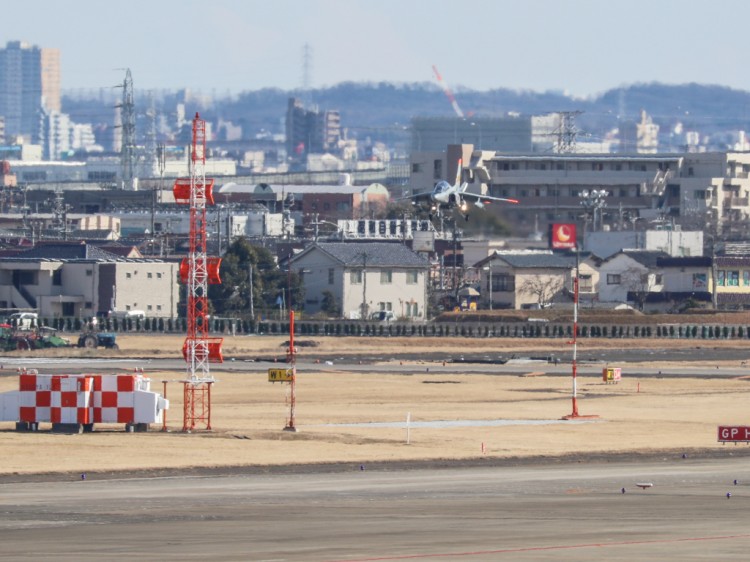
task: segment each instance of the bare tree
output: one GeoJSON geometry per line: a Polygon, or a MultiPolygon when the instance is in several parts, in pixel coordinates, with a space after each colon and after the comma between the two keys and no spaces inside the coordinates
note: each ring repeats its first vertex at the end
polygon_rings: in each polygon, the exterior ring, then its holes
{"type": "Polygon", "coordinates": [[[630,267],[621,274],[621,282],[627,289],[629,294],[637,305],[638,309],[642,311],[649,294],[651,293],[655,285],[655,276],[651,274],[646,270],[635,267],[630,267]]]}
{"type": "Polygon", "coordinates": [[[545,275],[536,275],[525,278],[519,289],[519,293],[527,295],[534,296],[539,304],[540,308],[545,308],[552,300],[564,287],[564,281],[562,277],[545,275]]]}

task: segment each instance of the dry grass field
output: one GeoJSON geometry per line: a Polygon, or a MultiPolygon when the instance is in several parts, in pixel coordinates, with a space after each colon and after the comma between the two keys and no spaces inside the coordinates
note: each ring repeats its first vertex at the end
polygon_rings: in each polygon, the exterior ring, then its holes
{"type": "MultiPolygon", "coordinates": [[[[95,433],[76,435],[15,433],[13,423],[0,424],[0,475],[55,472],[140,471],[146,474],[165,469],[282,465],[304,463],[366,464],[375,461],[458,460],[574,455],[602,455],[618,452],[643,453],[717,448],[716,425],[746,424],[750,382],[741,377],[702,379],[625,377],[619,385],[607,385],[596,376],[579,376],[579,413],[596,414],[597,418],[560,422],[561,417],[571,412],[570,378],[545,375],[545,363],[532,366],[536,376],[462,374],[460,366],[427,373],[418,360],[391,360],[404,369],[397,374],[326,368],[325,358],[367,354],[382,355],[384,363],[402,354],[433,356],[445,352],[501,352],[505,350],[569,353],[571,347],[561,340],[441,338],[339,338],[316,338],[317,347],[302,348],[302,356],[321,357],[321,363],[299,370],[297,388],[296,433],[282,431],[288,414],[288,385],[267,383],[266,365],[242,363],[250,370],[231,369],[231,361],[216,369],[217,382],[213,387],[213,432],[181,433],[181,385],[170,384],[169,432],[124,433],[121,427],[100,426],[95,433]],[[420,427],[420,423],[442,421],[459,422],[455,427],[420,427]],[[414,423],[407,434],[404,424],[408,413],[414,423]],[[484,422],[471,427],[465,424],[466,419],[484,422]],[[388,421],[396,426],[366,425],[388,421]]],[[[119,335],[120,351],[50,350],[35,353],[46,356],[178,358],[182,336],[119,335]]],[[[286,337],[227,337],[223,352],[228,359],[278,356],[282,361],[286,337]]],[[[673,345],[705,346],[705,361],[719,365],[721,347],[741,347],[744,342],[652,340],[638,342],[639,347],[673,345]]],[[[181,378],[185,373],[148,370],[154,390],[161,391],[161,380],[181,378]]],[[[628,345],[627,339],[582,341],[585,348],[628,345]]],[[[16,388],[18,379],[7,368],[0,379],[0,392],[16,388]]]]}

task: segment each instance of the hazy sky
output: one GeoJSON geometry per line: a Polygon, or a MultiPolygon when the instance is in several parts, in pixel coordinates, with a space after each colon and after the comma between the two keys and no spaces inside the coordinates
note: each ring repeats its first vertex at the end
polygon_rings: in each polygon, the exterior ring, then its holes
{"type": "Polygon", "coordinates": [[[585,97],[622,85],[656,81],[669,84],[696,82],[750,90],[747,56],[750,39],[750,0],[468,0],[259,0],[36,0],[4,1],[0,45],[14,39],[61,50],[63,89],[108,87],[122,82],[125,67],[130,67],[136,89],[191,88],[205,92],[232,93],[266,87],[297,88],[303,85],[303,45],[311,45],[310,86],[327,86],[346,81],[436,82],[431,68],[434,63],[452,88],[558,90],[585,97]]]}

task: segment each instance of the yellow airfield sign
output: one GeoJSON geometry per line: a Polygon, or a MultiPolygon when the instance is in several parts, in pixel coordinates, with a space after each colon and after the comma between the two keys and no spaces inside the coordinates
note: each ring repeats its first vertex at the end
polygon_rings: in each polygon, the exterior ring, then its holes
{"type": "Polygon", "coordinates": [[[268,368],[268,382],[291,382],[293,379],[293,369],[277,368],[268,368]]]}

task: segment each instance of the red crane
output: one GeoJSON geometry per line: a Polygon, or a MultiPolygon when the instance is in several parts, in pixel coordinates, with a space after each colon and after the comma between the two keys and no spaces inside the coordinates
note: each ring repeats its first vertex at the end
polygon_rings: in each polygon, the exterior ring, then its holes
{"type": "Polygon", "coordinates": [[[458,117],[464,118],[464,113],[460,108],[451,89],[447,86],[435,65],[433,65],[432,68],[438,82],[452,106],[458,117]]]}

